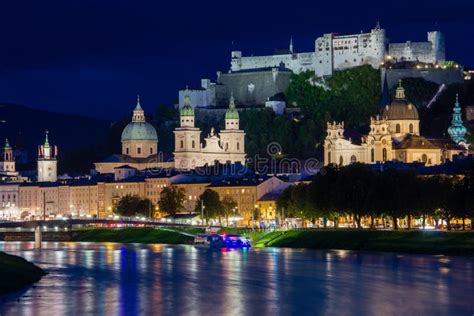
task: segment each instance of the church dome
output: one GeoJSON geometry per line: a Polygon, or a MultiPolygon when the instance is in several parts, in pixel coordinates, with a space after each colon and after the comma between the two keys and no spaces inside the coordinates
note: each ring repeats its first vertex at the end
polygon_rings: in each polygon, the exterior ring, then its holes
{"type": "Polygon", "coordinates": [[[146,140],[154,141],[158,141],[157,133],[155,128],[150,124],[146,122],[143,109],[141,108],[139,98],[137,104],[133,112],[132,120],[124,129],[121,136],[121,141],[146,140]]]}
{"type": "Polygon", "coordinates": [[[150,124],[146,122],[130,122],[125,128],[122,133],[121,141],[140,140],[147,140],[158,141],[157,133],[154,127],[150,124]]]}
{"type": "Polygon", "coordinates": [[[399,86],[396,91],[396,96],[391,104],[386,106],[383,111],[382,116],[388,120],[419,120],[419,115],[416,106],[411,103],[406,99],[405,95],[405,91],[401,84],[400,80],[399,86]]]}

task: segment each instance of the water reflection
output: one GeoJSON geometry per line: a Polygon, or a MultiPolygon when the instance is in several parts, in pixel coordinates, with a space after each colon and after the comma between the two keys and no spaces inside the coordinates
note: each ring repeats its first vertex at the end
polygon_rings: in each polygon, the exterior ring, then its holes
{"type": "Polygon", "coordinates": [[[0,314],[22,315],[105,314],[172,314],[201,315],[206,314],[229,315],[317,314],[330,315],[352,315],[356,314],[379,315],[404,314],[469,315],[474,312],[473,258],[379,254],[344,251],[313,251],[282,249],[252,249],[248,251],[211,251],[186,246],[151,245],[104,243],[44,243],[43,250],[34,250],[32,243],[13,243],[0,243],[0,250],[19,255],[38,264],[49,272],[36,286],[25,292],[17,303],[15,295],[0,299],[0,314]]]}

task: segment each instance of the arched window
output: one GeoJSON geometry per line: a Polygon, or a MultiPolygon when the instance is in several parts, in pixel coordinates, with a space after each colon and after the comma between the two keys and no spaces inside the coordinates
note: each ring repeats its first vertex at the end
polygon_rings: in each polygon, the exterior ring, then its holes
{"type": "Polygon", "coordinates": [[[149,153],[152,154],[153,154],[153,149],[151,146],[149,149],[149,153]]]}
{"type": "Polygon", "coordinates": [[[182,139],[180,142],[180,147],[183,148],[184,148],[184,142],[182,139]]]}
{"type": "Polygon", "coordinates": [[[127,146],[126,151],[127,156],[129,153],[129,148],[127,146]]]}
{"type": "Polygon", "coordinates": [[[382,153],[383,157],[382,158],[384,162],[387,161],[387,149],[385,148],[383,148],[382,153]]]}
{"type": "Polygon", "coordinates": [[[414,128],[412,123],[410,123],[409,128],[409,133],[412,134],[414,133],[414,128]]]}
{"type": "Polygon", "coordinates": [[[339,161],[339,165],[342,166],[343,166],[343,158],[341,154],[339,161]]]}
{"type": "Polygon", "coordinates": [[[141,147],[137,147],[137,154],[141,154],[141,147]]]}
{"type": "Polygon", "coordinates": [[[427,155],[425,154],[423,154],[422,157],[422,161],[423,163],[427,163],[428,161],[427,155]]]}
{"type": "Polygon", "coordinates": [[[375,151],[373,147],[371,150],[371,162],[375,162],[375,151]]]}
{"type": "Polygon", "coordinates": [[[396,126],[396,133],[401,133],[401,128],[400,124],[397,123],[396,126]]]}
{"type": "Polygon", "coordinates": [[[195,148],[195,140],[192,140],[192,148],[195,148]]]}
{"type": "Polygon", "coordinates": [[[236,145],[237,150],[240,150],[240,144],[238,141],[236,145]]]}
{"type": "Polygon", "coordinates": [[[352,155],[351,158],[351,163],[356,163],[357,161],[357,159],[355,155],[352,155]]]}

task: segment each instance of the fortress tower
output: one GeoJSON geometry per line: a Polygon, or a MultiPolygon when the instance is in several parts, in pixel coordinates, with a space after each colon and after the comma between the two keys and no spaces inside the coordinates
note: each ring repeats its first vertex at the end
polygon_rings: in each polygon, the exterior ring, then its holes
{"type": "Polygon", "coordinates": [[[52,147],[49,143],[48,135],[48,131],[46,131],[45,141],[44,144],[38,147],[37,175],[37,182],[57,182],[57,157],[58,153],[57,146],[52,147]]]}

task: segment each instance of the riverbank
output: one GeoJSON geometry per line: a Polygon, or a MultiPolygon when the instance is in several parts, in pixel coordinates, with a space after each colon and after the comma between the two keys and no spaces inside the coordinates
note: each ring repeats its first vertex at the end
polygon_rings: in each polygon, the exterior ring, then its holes
{"type": "Polygon", "coordinates": [[[440,231],[387,231],[365,230],[350,230],[314,230],[300,231],[296,230],[282,231],[278,231],[259,235],[254,241],[254,245],[258,247],[274,247],[297,248],[320,249],[337,249],[367,251],[398,252],[402,253],[444,255],[451,255],[474,256],[474,232],[467,231],[465,232],[458,231],[454,232],[440,231]]]}
{"type": "Polygon", "coordinates": [[[3,252],[0,252],[0,295],[20,290],[40,280],[46,273],[45,271],[24,259],[20,257],[7,254],[3,252]]]}
{"type": "Polygon", "coordinates": [[[131,243],[153,243],[176,244],[192,244],[194,240],[193,236],[184,230],[181,231],[177,230],[173,231],[169,230],[149,228],[135,228],[113,229],[88,229],[79,231],[74,234],[73,241],[96,242],[108,242],[131,243]]]}
{"type": "MultiPolygon", "coordinates": [[[[251,231],[247,229],[231,228],[223,228],[219,233],[228,233],[241,234],[251,238],[253,247],[272,247],[322,249],[333,249],[393,252],[420,254],[451,255],[474,256],[474,232],[468,231],[464,232],[460,231],[391,231],[346,229],[330,230],[294,230],[269,232],[251,231]]],[[[202,233],[204,229],[176,229],[172,230],[148,228],[126,228],[124,229],[87,229],[75,233],[72,241],[105,242],[139,243],[193,244],[194,234],[202,233]]]]}

